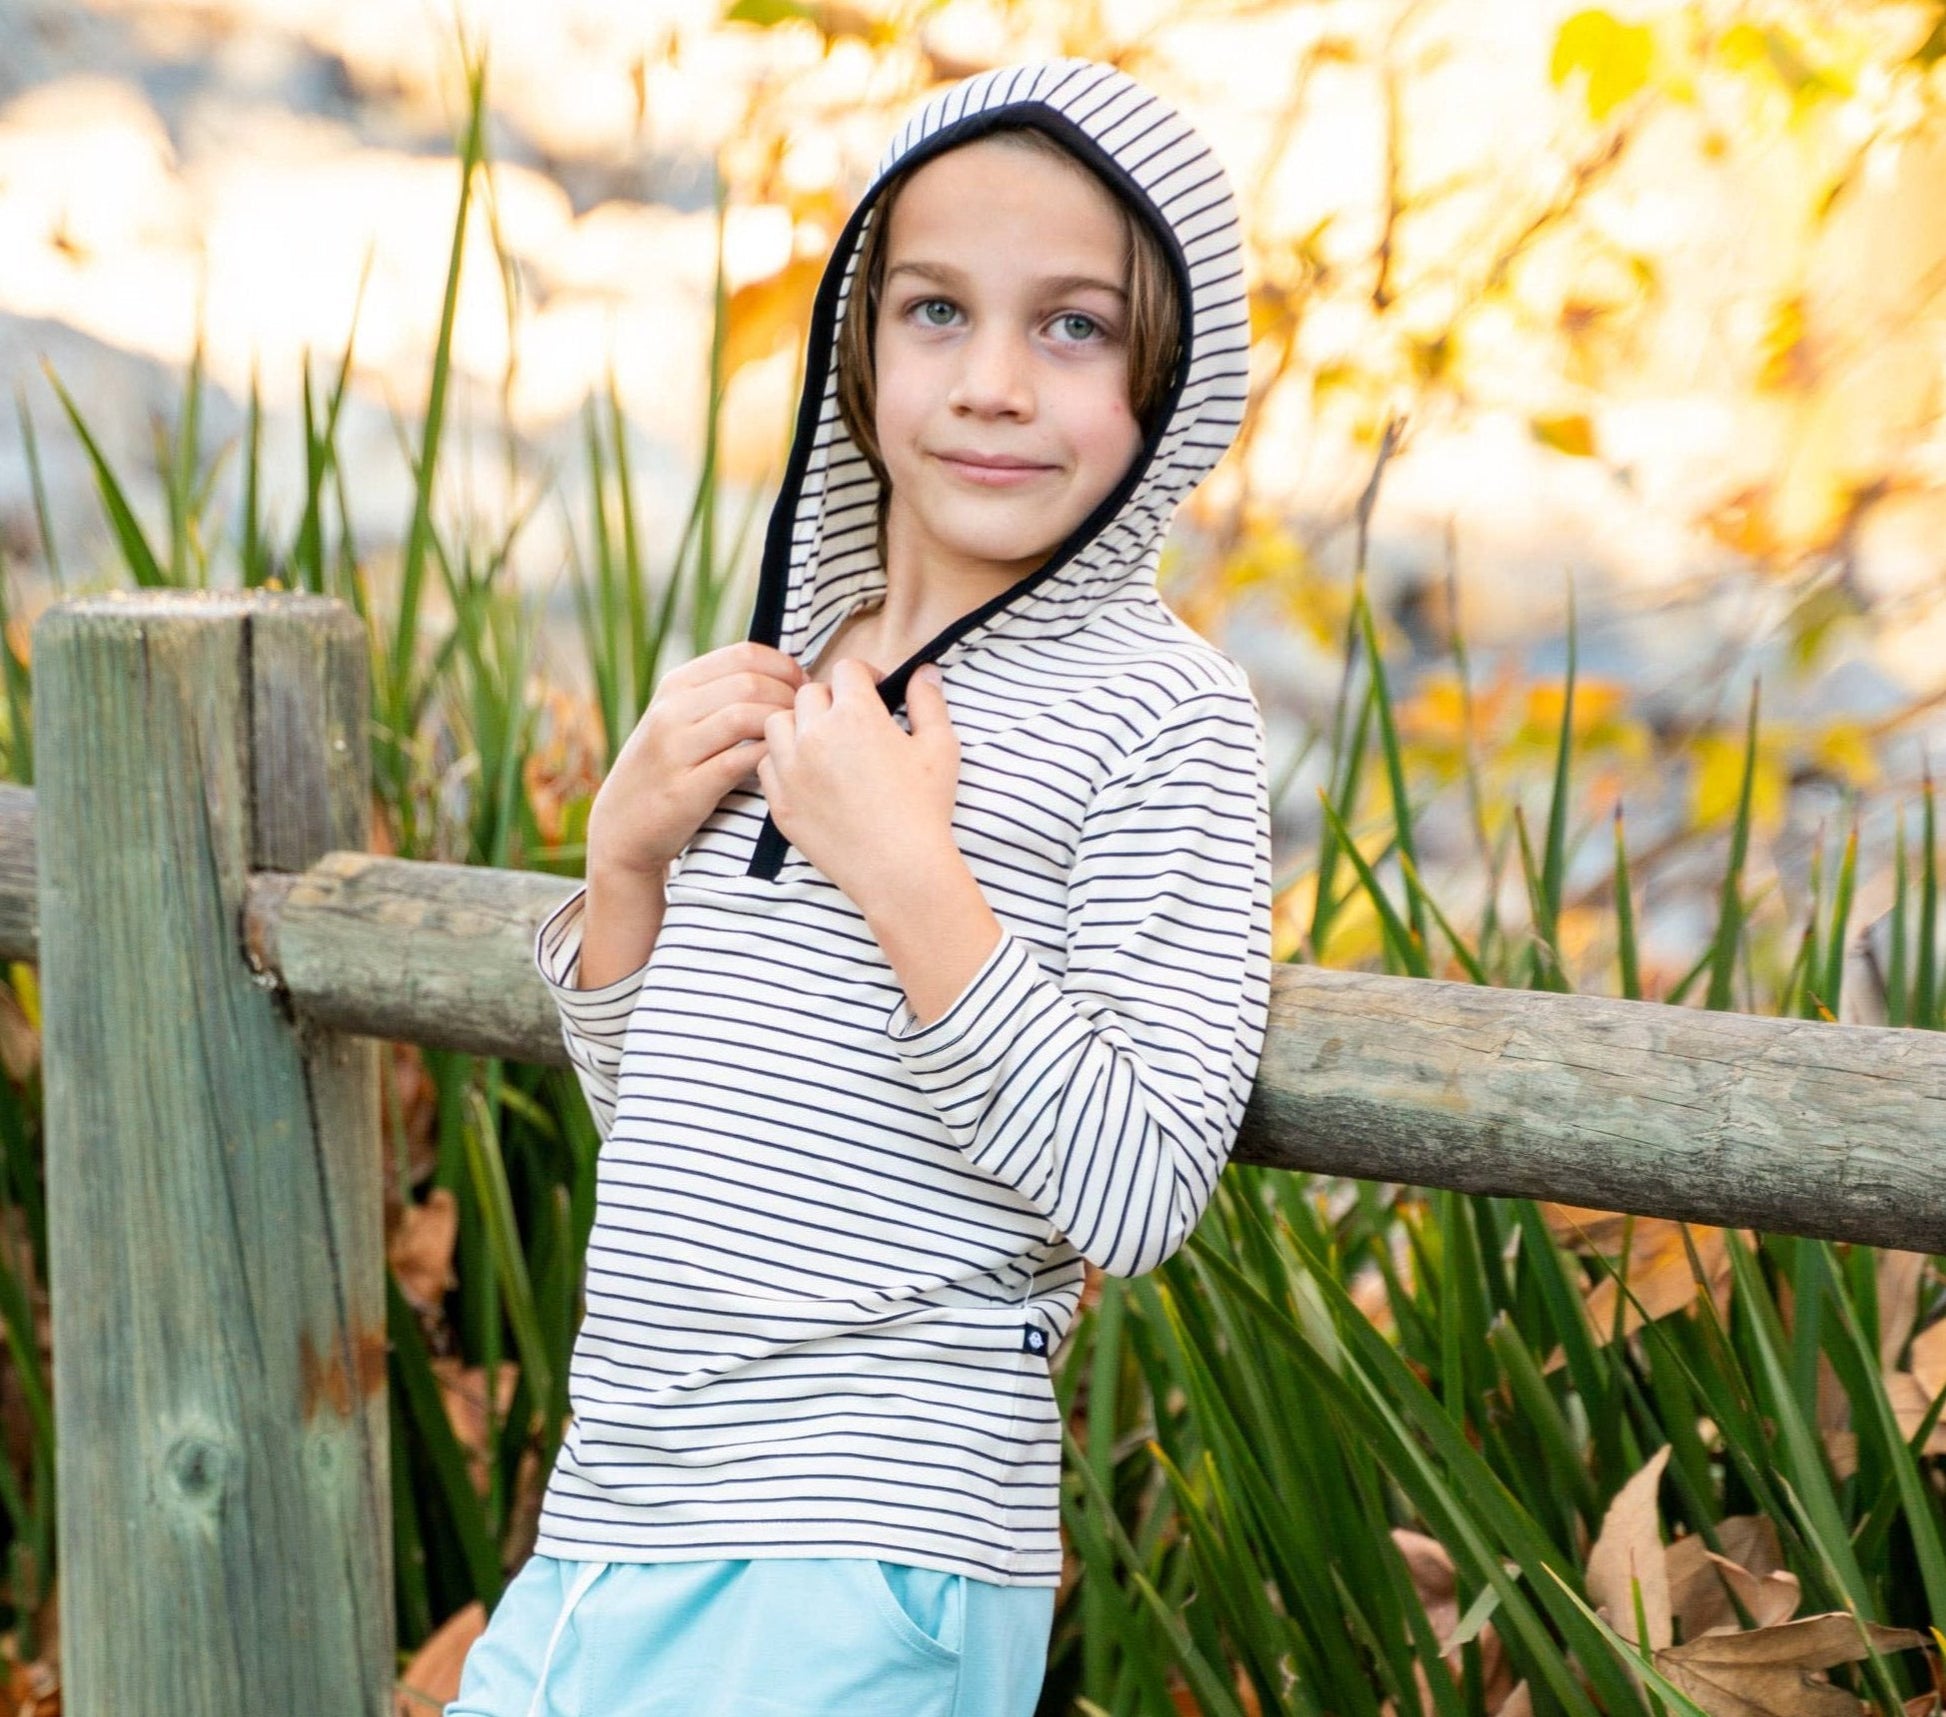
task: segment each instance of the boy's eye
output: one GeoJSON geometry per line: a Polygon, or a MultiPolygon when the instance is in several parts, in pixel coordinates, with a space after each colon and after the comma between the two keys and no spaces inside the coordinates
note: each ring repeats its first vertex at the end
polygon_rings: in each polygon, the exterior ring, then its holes
{"type": "MultiPolygon", "coordinates": [[[[1097,318],[1081,312],[1063,312],[1055,317],[1055,325],[1063,329],[1064,337],[1076,343],[1091,343],[1090,334],[1105,342],[1111,335],[1111,330],[1097,318]]],[[[924,325],[939,328],[947,326],[958,307],[951,300],[935,297],[915,300],[907,308],[906,315],[917,315],[924,325]],[[935,318],[929,314],[934,309],[942,310],[946,315],[935,318]]]]}

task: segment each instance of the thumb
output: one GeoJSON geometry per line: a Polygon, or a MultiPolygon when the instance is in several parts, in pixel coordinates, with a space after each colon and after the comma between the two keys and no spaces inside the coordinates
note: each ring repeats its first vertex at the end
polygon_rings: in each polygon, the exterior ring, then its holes
{"type": "Polygon", "coordinates": [[[915,733],[923,733],[942,728],[950,730],[950,717],[941,670],[933,663],[925,663],[909,677],[905,702],[910,726],[915,733]]]}

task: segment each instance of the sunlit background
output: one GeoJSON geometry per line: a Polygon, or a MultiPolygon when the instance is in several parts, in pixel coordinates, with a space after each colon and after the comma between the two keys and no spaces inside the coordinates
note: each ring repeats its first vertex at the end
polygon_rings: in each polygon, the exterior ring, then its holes
{"type": "MultiPolygon", "coordinates": [[[[1695,943],[1713,858],[1686,883],[1679,849],[1734,808],[1750,679],[1763,676],[1763,743],[1752,808],[1782,909],[1848,787],[1866,793],[1864,891],[1880,886],[1891,804],[1914,790],[1946,669],[1942,607],[1946,231],[1938,5],[1432,3],[853,5],[850,0],[404,7],[395,0],[0,0],[0,360],[15,406],[0,416],[0,529],[17,635],[52,593],[49,548],[66,588],[117,578],[91,470],[42,366],[71,390],[148,519],[160,519],[154,434],[201,339],[206,447],[237,438],[253,376],[264,403],[264,508],[287,528],[302,498],[302,386],[322,387],[357,327],[340,443],[364,558],[381,589],[413,509],[408,432],[424,408],[459,185],[453,150],[465,107],[455,26],[489,45],[491,191],[475,201],[453,334],[455,397],[440,461],[441,506],[490,536],[525,510],[513,571],[565,615],[561,581],[588,481],[580,413],[613,380],[627,417],[652,572],[676,537],[700,457],[720,172],[732,310],[721,471],[731,509],[766,500],[785,449],[809,296],[830,241],[900,115],[936,82],[1010,60],[1067,52],[1113,59],[1185,108],[1227,162],[1249,222],[1256,398],[1240,445],[1185,510],[1164,593],[1252,670],[1271,725],[1286,862],[1316,838],[1323,747],[1304,748],[1331,717],[1364,494],[1388,418],[1403,425],[1371,510],[1368,561],[1409,743],[1425,772],[1428,870],[1482,874],[1459,781],[1452,614],[1469,649],[1483,765],[1514,793],[1544,786],[1574,590],[1580,651],[1578,831],[1599,831],[1621,795],[1641,847],[1671,852],[1643,919],[1650,965],[1695,943]],[[54,542],[42,543],[22,427],[33,425],[54,542]]],[[[550,626],[538,671],[571,688],[582,670],[550,626]]],[[[1591,840],[1570,876],[1599,892],[1607,854],[1591,840]]]]}
{"type": "MultiPolygon", "coordinates": [[[[1946,704],[1946,1],[1692,0],[1588,8],[1542,0],[1039,0],[554,0],[411,7],[400,0],[0,0],[0,781],[32,784],[31,626],[50,600],[133,583],[302,586],[354,602],[372,644],[373,846],[408,857],[578,874],[592,795],[660,672],[745,631],[762,527],[789,440],[810,299],[834,237],[899,120],[940,82],[1020,59],[1073,53],[1114,61],[1185,109],[1228,165],[1248,225],[1253,389],[1239,443],[1183,511],[1163,567],[1164,597],[1251,671],[1271,739],[1278,959],[1790,1016],[1946,1028],[1929,764],[1946,704]]],[[[1729,1619],[1696,1548],[1707,1521],[1763,1623],[1946,1614],[1936,1457],[1946,1450],[1946,1294],[1937,1257],[1763,1240],[1768,1287],[1735,1230],[1281,1173],[1221,1177],[1211,1234],[1248,1295],[1172,1259],[1151,1283],[1090,1276],[1062,1387],[1085,1376],[1085,1461],[1064,1466],[1064,1571],[1045,1710],[1191,1710],[1198,1652],[1236,1672],[1237,1713],[1289,1709],[1499,1717],[1634,1713],[1641,1682],[1560,1610],[1550,1543],[1600,1591],[1655,1548],[1662,1447],[1683,1518],[1649,1634],[1729,1619]],[[1579,1650],[1601,1698],[1554,1691],[1555,1647],[1496,1572],[1508,1565],[1579,1650]],[[1157,1603],[1193,1650],[1117,1595],[1125,1569],[1102,1524],[1124,1506],[1157,1603]],[[1434,1635],[1460,1693],[1427,1699],[1434,1635]],[[1628,1319],[1596,1254],[1631,1268],[1628,1319]]],[[[532,1535],[560,1431],[600,1140],[570,1073],[391,1043],[381,1063],[400,1717],[438,1707],[532,1535]]],[[[0,980],[1,1696],[26,1716],[53,1717],[58,1610],[35,971],[17,963],[0,980]]],[[[1773,1708],[1722,1680],[1708,1717],[1773,1708]]],[[[1848,1709],[1835,1686],[1801,1682],[1802,1709],[1848,1709]]]]}

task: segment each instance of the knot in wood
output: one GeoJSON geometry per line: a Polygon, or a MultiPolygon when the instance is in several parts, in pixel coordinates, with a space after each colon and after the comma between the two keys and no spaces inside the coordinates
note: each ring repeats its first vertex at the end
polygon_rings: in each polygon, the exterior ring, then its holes
{"type": "Polygon", "coordinates": [[[165,1466],[174,1489],[183,1500],[200,1504],[214,1502],[226,1487],[233,1465],[233,1452],[228,1444],[206,1437],[192,1434],[178,1438],[170,1447],[165,1458],[165,1466]]]}

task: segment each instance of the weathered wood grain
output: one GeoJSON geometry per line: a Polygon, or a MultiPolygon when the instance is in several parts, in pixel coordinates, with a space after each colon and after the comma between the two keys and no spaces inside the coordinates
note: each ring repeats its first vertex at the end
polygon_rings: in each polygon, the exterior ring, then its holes
{"type": "Polygon", "coordinates": [[[395,1668],[376,1046],[293,1016],[287,996],[248,965],[241,930],[246,879],[271,865],[301,870],[328,848],[364,845],[369,802],[364,630],[344,605],[303,596],[172,592],[63,602],[35,625],[39,919],[62,1603],[63,1704],[72,1717],[234,1717],[268,1711],[370,1717],[390,1711],[395,1668]]]}
{"type": "Polygon", "coordinates": [[[1946,1242],[1946,1034],[1763,1017],[1292,966],[1277,972],[1266,1048],[1234,1160],[1469,1192],[1550,1198],[1599,1208],[1937,1252],[1946,1242]]]}
{"type": "MultiPolygon", "coordinates": [[[[1267,1045],[1234,1161],[1475,1192],[1529,1195],[1606,1208],[1933,1251],[1946,1245],[1946,1034],[1826,1024],[1285,965],[1275,971],[1267,1045]]],[[[302,1008],[335,1025],[480,1053],[564,1065],[558,1017],[531,964],[534,928],[578,884],[562,879],[334,852],[301,877],[252,883],[252,939],[302,1008]]]]}
{"type": "Polygon", "coordinates": [[[389,858],[352,851],[332,852],[299,876],[267,876],[252,880],[246,915],[246,936],[252,954],[286,985],[297,1007],[323,1025],[477,1054],[566,1066],[558,1015],[534,967],[532,951],[538,924],[580,883],[543,874],[389,858]]]}

